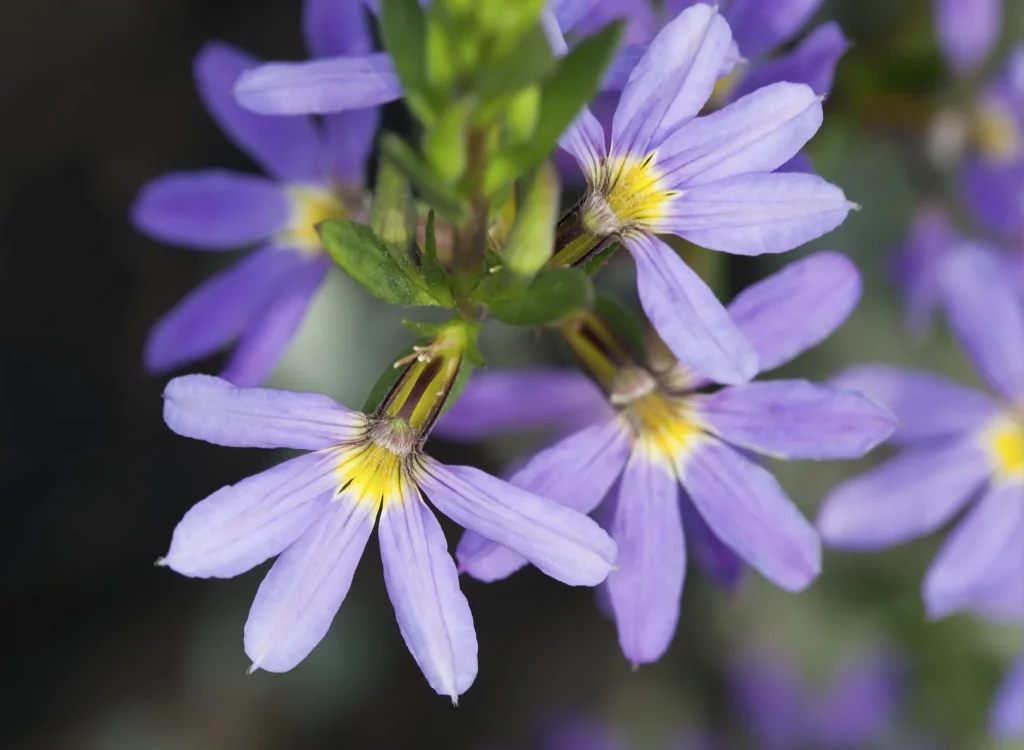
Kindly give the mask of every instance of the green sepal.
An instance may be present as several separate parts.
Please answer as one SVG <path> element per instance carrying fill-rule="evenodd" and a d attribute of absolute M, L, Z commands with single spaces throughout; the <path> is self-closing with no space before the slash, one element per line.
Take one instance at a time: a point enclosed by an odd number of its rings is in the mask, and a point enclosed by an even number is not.
<path fill-rule="evenodd" d="M 491 301 L 488 305 L 490 315 L 503 323 L 519 326 L 542 326 L 556 323 L 574 312 L 591 306 L 594 298 L 594 289 L 590 277 L 583 270 L 570 268 L 557 268 L 542 270 L 527 288 L 513 295 Z"/>
<path fill-rule="evenodd" d="M 558 175 L 549 161 L 531 174 L 521 184 L 522 190 L 516 218 L 503 249 L 504 265 L 510 285 L 525 286 L 550 259 L 553 251 L 560 191 Z"/>
<path fill-rule="evenodd" d="M 483 366 L 483 360 L 476 341 L 480 328 L 479 324 L 472 323 L 456 319 L 452 319 L 439 323 L 432 323 L 407 319 L 402 321 L 403 325 L 423 340 L 430 341 L 434 339 L 443 331 L 455 325 L 461 325 L 470 333 L 466 338 L 463 354 L 466 360 L 477 366 Z"/>
<path fill-rule="evenodd" d="M 605 293 L 597 293 L 592 310 L 598 317 L 603 320 L 621 342 L 627 346 L 639 363 L 645 360 L 644 325 L 641 318 L 617 299 Z"/>
<path fill-rule="evenodd" d="M 445 183 L 409 145 L 395 134 L 387 133 L 382 136 L 379 142 L 382 153 L 393 162 L 406 175 L 422 198 L 453 223 L 460 224 L 467 220 L 470 214 L 467 201 L 451 186 Z"/>
<path fill-rule="evenodd" d="M 444 306 L 442 302 L 413 280 L 403 268 L 394 260 L 385 244 L 368 226 L 345 219 L 334 219 L 317 224 L 322 243 L 332 257 L 345 272 L 375 296 L 389 303 L 408 306 Z"/>
<path fill-rule="evenodd" d="M 594 254 L 583 263 L 582 267 L 584 271 L 591 275 L 595 274 L 608 262 L 618 249 L 621 243 L 617 240 L 611 242 L 604 248 Z"/>
<path fill-rule="evenodd" d="M 422 278 L 428 290 L 447 306 L 455 306 L 451 277 L 442 265 L 438 257 L 435 229 L 435 214 L 432 209 L 428 211 L 425 232 L 425 247 L 421 259 L 421 270 Z"/>
<path fill-rule="evenodd" d="M 489 166 L 485 175 L 485 192 L 490 194 L 541 163 L 553 152 L 561 135 L 597 91 L 605 70 L 611 61 L 622 33 L 623 23 L 617 22 L 606 27 L 598 33 L 583 40 L 563 58 L 554 71 L 541 82 L 541 105 L 536 128 L 529 142 L 513 144 L 499 152 Z"/>
<path fill-rule="evenodd" d="M 393 360 L 393 361 L 379 377 L 371 389 L 364 403 L 362 410 L 365 414 L 373 414 L 402 373 L 403 368 L 392 364 L 410 356 L 414 353 L 413 344 L 406 346 Z"/>
<path fill-rule="evenodd" d="M 394 63 L 395 69 L 403 86 L 404 98 L 412 111 L 425 122 L 430 122 L 440 107 L 438 97 L 431 90 L 427 78 L 426 35 L 426 17 L 424 9 L 418 0 L 381 0 L 381 28 L 384 45 Z"/>
<path fill-rule="evenodd" d="M 440 412 L 440 416 L 445 415 L 454 405 L 465 389 L 473 372 L 477 366 L 482 366 L 482 359 L 479 363 L 469 360 L 467 351 L 467 356 L 461 364 L 459 371 Z"/>

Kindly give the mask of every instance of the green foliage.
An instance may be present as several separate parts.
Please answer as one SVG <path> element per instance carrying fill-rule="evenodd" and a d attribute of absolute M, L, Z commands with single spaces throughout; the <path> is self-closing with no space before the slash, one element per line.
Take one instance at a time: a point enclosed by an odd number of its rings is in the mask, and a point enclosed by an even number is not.
<path fill-rule="evenodd" d="M 441 264 L 438 256 L 435 232 L 435 215 L 431 209 L 428 213 L 425 231 L 425 247 L 421 259 L 421 275 L 427 289 L 436 297 L 447 305 L 454 305 L 452 290 L 451 278 Z"/>
<path fill-rule="evenodd" d="M 418 219 L 418 212 L 410 190 L 408 181 L 391 161 L 384 159 L 378 170 L 370 216 L 370 226 L 382 240 L 396 262 L 408 272 L 416 264 L 413 249 Z"/>
<path fill-rule="evenodd" d="M 590 307 L 594 297 L 594 290 L 590 277 L 581 269 L 559 268 L 544 270 L 536 276 L 531 285 L 524 290 L 503 298 L 499 297 L 488 304 L 489 313 L 496 319 L 510 325 L 523 326 L 542 326 L 556 323 L 578 310 Z"/>
<path fill-rule="evenodd" d="M 464 221 L 469 214 L 467 201 L 458 192 L 441 177 L 404 141 L 396 135 L 388 133 L 380 137 L 380 147 L 385 156 L 393 161 L 405 174 L 422 197 L 436 210 L 450 220 L 456 223 Z"/>
<path fill-rule="evenodd" d="M 560 136 L 596 92 L 605 70 L 612 59 L 622 33 L 622 23 L 617 23 L 584 40 L 566 55 L 552 73 L 542 81 L 540 111 L 535 129 L 530 140 L 512 144 L 498 152 L 488 167 L 485 176 L 485 192 L 492 194 L 522 174 L 536 167 L 552 153 Z"/>
<path fill-rule="evenodd" d="M 464 175 L 467 167 L 467 145 L 468 121 L 472 111 L 469 99 L 463 99 L 451 105 L 427 131 L 424 138 L 423 146 L 425 158 L 435 174 L 446 184 L 453 185 Z"/>
<path fill-rule="evenodd" d="M 446 304 L 429 292 L 395 261 L 384 242 L 367 226 L 349 220 L 337 219 L 321 223 L 317 228 L 324 246 L 332 257 L 345 272 L 375 296 L 389 303 L 408 306 L 442 306 Z"/>
<path fill-rule="evenodd" d="M 547 263 L 553 251 L 555 230 L 560 193 L 560 184 L 555 170 L 549 162 L 537 170 L 524 181 L 519 211 L 503 250 L 504 266 L 512 284 L 525 285 Z"/>
<path fill-rule="evenodd" d="M 427 78 L 426 33 L 426 19 L 424 10 L 418 0 L 381 0 L 381 21 L 383 42 L 393 61 L 404 90 L 405 100 L 413 111 L 424 121 L 430 121 L 441 106 L 441 101 L 436 91 L 432 90 Z"/>
<path fill-rule="evenodd" d="M 640 318 L 621 302 L 608 294 L 598 293 L 593 304 L 594 311 L 607 325 L 619 340 L 627 346 L 638 362 L 645 362 L 644 326 Z"/>

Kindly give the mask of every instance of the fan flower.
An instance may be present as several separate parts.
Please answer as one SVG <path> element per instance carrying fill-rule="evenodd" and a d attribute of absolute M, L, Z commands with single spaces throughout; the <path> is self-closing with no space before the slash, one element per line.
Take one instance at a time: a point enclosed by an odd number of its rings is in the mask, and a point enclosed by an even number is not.
<path fill-rule="evenodd" d="M 224 446 L 297 449 L 309 452 L 219 491 L 192 507 L 175 529 L 169 551 L 158 563 L 190 577 L 233 577 L 277 556 L 256 594 L 244 631 L 244 646 L 254 668 L 286 672 L 305 658 L 325 634 L 344 599 L 376 521 L 386 584 L 403 638 L 432 688 L 454 700 L 472 684 L 477 671 L 477 644 L 472 618 L 441 528 L 423 497 L 454 521 L 525 556 L 547 574 L 570 585 L 596 585 L 607 576 L 615 556 L 615 544 L 594 520 L 466 466 L 447 466 L 425 455 L 420 449 L 457 375 L 462 355 L 453 341 L 440 340 L 407 368 L 372 416 L 349 410 L 322 395 L 238 387 L 211 375 L 189 375 L 172 380 L 165 390 L 164 420 L 178 434 Z"/>
<path fill-rule="evenodd" d="M 271 115 L 328 114 L 380 105 L 399 99 L 404 93 L 390 56 L 385 52 L 370 53 L 365 50 L 339 50 L 327 58 L 306 62 L 276 62 L 266 64 L 245 72 L 235 83 L 234 94 L 241 106 L 258 113 Z M 546 28 L 556 27 L 570 32 L 587 17 L 598 0 L 552 0 L 544 15 Z M 606 72 L 601 87 L 606 90 L 619 90 L 644 48 L 640 45 L 627 45 L 620 50 Z M 379 13 L 378 3 L 366 0 L 373 13 Z"/>
<path fill-rule="evenodd" d="M 265 118 L 239 108 L 230 92 L 239 75 L 258 64 L 258 60 L 227 44 L 215 42 L 206 45 L 195 58 L 194 69 L 198 91 L 209 113 L 227 135 L 265 170 L 267 177 L 225 170 L 168 173 L 142 187 L 131 213 L 137 229 L 158 240 L 199 250 L 225 251 L 255 245 L 260 247 L 236 264 L 201 284 L 155 324 L 146 343 L 145 360 L 148 370 L 159 374 L 195 362 L 235 342 L 235 347 L 222 375 L 238 385 L 255 385 L 266 380 L 293 337 L 330 266 L 314 226 L 330 218 L 367 219 L 369 195 L 364 191 L 364 175 L 380 113 L 375 109 L 327 117 L 322 128 L 310 118 Z M 369 52 L 372 42 L 362 5 L 355 0 L 307 0 L 304 13 L 307 43 L 314 56 Z"/>
<path fill-rule="evenodd" d="M 1002 27 L 1003 13 L 1003 0 L 934 0 L 934 17 L 935 29 L 940 49 L 948 64 L 956 74 L 963 76 L 973 72 L 990 56 L 998 41 Z"/>
<path fill-rule="evenodd" d="M 984 487 L 983 495 L 944 544 L 924 579 L 923 595 L 930 617 L 939 618 L 968 606 L 986 581 L 1008 579 L 1020 565 L 1020 546 L 1024 533 L 1024 346 L 1024 312 L 1015 290 L 994 258 L 973 248 L 962 248 L 941 265 L 940 289 L 950 326 L 982 376 L 998 394 L 997 399 L 950 382 L 934 374 L 879 365 L 857 366 L 838 376 L 833 385 L 858 390 L 892 409 L 901 423 L 893 439 L 907 447 L 902 454 L 874 470 L 841 484 L 826 498 L 817 523 L 825 541 L 832 546 L 865 550 L 885 547 L 935 531 L 954 517 Z"/>
<path fill-rule="evenodd" d="M 778 586 L 794 592 L 805 588 L 820 572 L 820 547 L 817 535 L 768 471 L 747 457 L 747 451 L 779 458 L 830 459 L 860 457 L 894 430 L 892 415 L 861 395 L 797 380 L 770 381 L 698 393 L 709 381 L 663 354 L 641 368 L 601 321 L 588 314 L 563 327 L 570 346 L 607 395 L 602 418 L 535 455 L 510 480 L 513 484 L 582 512 L 595 510 L 618 544 L 617 570 L 608 577 L 607 590 L 625 656 L 635 664 L 654 662 L 666 651 L 675 633 L 686 566 L 686 540 L 691 540 L 696 558 L 720 580 L 736 580 L 742 559 Z M 844 321 L 860 296 L 860 279 L 853 265 L 838 253 L 822 252 L 797 262 L 739 295 L 729 308 L 734 322 L 757 350 L 763 369 L 775 368 L 822 340 Z M 486 582 L 504 578 L 528 562 L 517 554 L 475 534 L 466 533 L 456 550 L 461 569 Z M 519 406 L 537 399 L 544 400 L 541 377 L 524 378 L 516 394 L 511 374 L 500 374 L 506 385 L 501 396 Z M 523 421 L 508 406 L 491 411 L 493 433 Z M 456 407 L 444 421 L 441 434 L 456 432 L 465 414 Z M 490 373 L 479 373 L 466 390 L 489 389 Z M 589 405 L 575 415 L 580 419 L 597 410 Z M 580 374 L 581 388 L 592 388 Z M 477 418 L 476 434 L 484 432 Z"/>
<path fill-rule="evenodd" d="M 779 83 L 757 90 L 709 116 L 696 116 L 710 96 L 731 45 L 728 23 L 709 5 L 693 5 L 665 27 L 653 41 L 630 76 L 614 116 L 609 146 L 600 123 L 585 109 L 562 138 L 561 145 L 575 157 L 588 182 L 575 229 L 585 241 L 567 243 L 553 260 L 568 266 L 583 262 L 607 238 L 620 237 L 636 261 L 639 293 L 646 314 L 671 351 L 684 364 L 721 383 L 734 384 L 748 381 L 757 371 L 757 357 L 705 283 L 656 234 L 675 234 L 703 247 L 743 255 L 784 252 L 839 226 L 853 207 L 840 189 L 810 174 L 769 174 L 794 155 L 821 126 L 821 100 L 807 85 Z"/>
<path fill-rule="evenodd" d="M 946 212 L 938 206 L 927 205 L 917 209 L 908 236 L 895 258 L 894 275 L 903 293 L 907 322 L 912 332 L 920 337 L 929 331 L 935 314 L 942 305 L 945 295 L 941 288 L 943 265 L 962 248 L 968 249 L 967 259 L 990 257 L 1003 267 L 1004 271 L 1018 289 L 1024 293 L 1024 244 L 1018 252 L 987 245 L 962 237 L 952 225 Z"/>

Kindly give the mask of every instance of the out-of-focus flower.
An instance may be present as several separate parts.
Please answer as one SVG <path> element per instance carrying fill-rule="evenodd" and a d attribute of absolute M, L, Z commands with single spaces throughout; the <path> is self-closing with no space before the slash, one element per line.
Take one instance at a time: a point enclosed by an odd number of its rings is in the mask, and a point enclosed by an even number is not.
<path fill-rule="evenodd" d="M 826 690 L 812 692 L 805 690 L 791 664 L 778 657 L 766 653 L 749 656 L 733 664 L 730 676 L 734 707 L 758 750 L 791 750 L 795 748 L 810 747 L 826 750 L 842 750 L 867 747 L 884 739 L 892 726 L 901 704 L 904 672 L 902 662 L 891 653 L 881 650 L 861 655 L 847 663 L 838 677 Z"/>
<path fill-rule="evenodd" d="M 960 177 L 965 200 L 973 213 L 988 230 L 1020 242 L 1024 240 L 1024 46 L 1019 45 L 1012 50 L 1004 68 L 996 78 L 977 98 L 969 119 L 970 142 L 973 148 L 966 154 Z"/>
<path fill-rule="evenodd" d="M 1024 293 L 1024 244 L 1015 250 L 1011 246 L 997 247 L 971 240 L 961 235 L 952 225 L 946 212 L 938 206 L 924 205 L 916 212 L 907 239 L 895 258 L 894 275 L 903 293 L 908 324 L 913 333 L 920 336 L 929 331 L 935 314 L 941 307 L 946 296 L 941 289 L 943 275 L 942 266 L 962 248 L 968 250 L 967 262 L 975 258 L 990 258 L 1003 267 L 1004 272 L 1018 290 Z"/>
<path fill-rule="evenodd" d="M 772 58 L 774 51 L 794 38 L 821 6 L 823 0 L 777 0 L 773 2 L 758 0 L 727 0 L 719 6 L 732 31 L 742 62 L 715 87 L 715 101 L 720 105 L 775 82 L 807 83 L 818 95 L 827 95 L 831 90 L 836 66 L 849 47 L 849 43 L 836 22 L 827 22 L 816 27 L 788 53 Z M 666 0 L 664 10 L 666 17 L 671 18 L 686 8 L 696 4 L 700 0 Z"/>
<path fill-rule="evenodd" d="M 1024 310 L 1001 265 L 991 255 L 964 246 L 941 265 L 939 284 L 950 326 L 984 378 L 998 394 L 997 400 L 933 374 L 878 365 L 857 366 L 838 376 L 833 385 L 855 389 L 890 407 L 901 422 L 893 439 L 907 446 L 907 451 L 878 468 L 837 487 L 825 501 L 817 523 L 825 541 L 834 546 L 855 549 L 876 549 L 933 532 L 952 518 L 985 486 L 984 494 L 946 541 L 925 578 L 923 593 L 929 615 L 936 619 L 973 604 L 979 590 L 990 581 L 1008 580 L 1021 565 L 1021 542 L 1024 532 Z"/>
<path fill-rule="evenodd" d="M 1002 27 L 1003 11 L 1003 0 L 934 0 L 934 20 L 940 48 L 948 64 L 957 74 L 962 75 L 972 72 L 990 56 L 998 41 Z"/>
<path fill-rule="evenodd" d="M 639 293 L 646 314 L 678 360 L 723 384 L 747 382 L 757 371 L 756 357 L 710 289 L 656 234 L 675 234 L 703 247 L 743 255 L 784 252 L 836 228 L 854 206 L 838 187 L 810 174 L 770 174 L 793 156 L 819 128 L 822 118 L 821 99 L 806 85 L 779 83 L 757 90 L 713 114 L 697 117 L 712 91 L 732 43 L 728 25 L 715 8 L 702 4 L 689 7 L 659 33 L 631 74 L 613 119 L 609 146 L 600 122 L 586 108 L 561 139 L 561 146 L 574 155 L 586 177 L 588 187 L 579 214 L 583 230 L 595 237 L 619 236 L 636 261 Z M 556 254 L 557 263 L 574 264 L 582 259 Z"/>
<path fill-rule="evenodd" d="M 245 72 L 236 82 L 234 93 L 240 105 L 255 112 L 272 115 L 293 114 L 327 114 L 375 106 L 402 98 L 403 91 L 390 56 L 384 52 L 340 50 L 325 58 L 306 62 L 269 63 Z M 588 15 L 599 0 L 552 0 L 545 20 L 566 32 L 574 30 Z M 606 73 L 602 85 L 604 90 L 616 90 L 620 88 L 642 52 L 642 46 L 627 45 L 619 51 Z M 367 4 L 377 14 L 377 3 L 367 0 Z"/>
<path fill-rule="evenodd" d="M 514 484 L 583 512 L 591 512 L 608 496 L 598 515 L 619 546 L 618 569 L 608 577 L 607 589 L 624 653 L 635 664 L 656 661 L 674 637 L 685 573 L 687 538 L 698 561 L 719 580 L 732 583 L 741 572 L 741 558 L 783 589 L 802 590 L 820 571 L 819 538 L 769 472 L 744 455 L 749 451 L 779 458 L 833 459 L 861 456 L 893 431 L 893 416 L 859 395 L 798 380 L 761 382 L 704 393 L 696 392 L 710 381 L 675 362 L 664 350 L 646 367 L 638 366 L 602 323 L 588 316 L 564 327 L 569 344 L 608 395 L 603 418 L 538 453 L 510 479 Z M 740 294 L 728 309 L 737 328 L 754 346 L 764 370 L 774 369 L 822 340 L 844 321 L 860 297 L 860 278 L 852 264 L 838 253 L 822 252 L 797 262 Z M 528 562 L 521 556 L 473 533 L 465 534 L 456 552 L 462 570 L 489 582 L 507 576 Z M 511 406 L 540 398 L 545 403 L 543 374 L 524 378 L 506 372 L 498 375 L 507 404 L 493 410 L 476 400 L 480 412 L 491 414 L 490 429 L 494 433 L 524 423 Z M 456 409 L 442 423 L 448 434 L 459 433 L 459 420 L 470 419 L 478 436 L 485 432 L 481 419 Z M 473 378 L 466 391 L 496 392 L 488 382 L 495 375 L 484 372 Z M 597 417 L 598 407 L 588 405 L 580 417 Z M 554 385 L 563 387 L 568 375 L 560 373 Z M 580 389 L 594 389 L 580 374 Z"/>
<path fill-rule="evenodd" d="M 325 118 L 322 128 L 310 118 L 264 118 L 240 108 L 230 94 L 236 78 L 259 62 L 236 48 L 215 41 L 202 48 L 193 65 L 199 93 L 209 113 L 231 139 L 266 171 L 268 177 L 225 170 L 168 173 L 143 186 L 132 210 L 135 226 L 153 238 L 199 250 L 225 251 L 256 244 L 260 247 L 234 266 L 204 282 L 155 324 L 147 342 L 144 359 L 149 370 L 160 373 L 194 362 L 235 342 L 234 351 L 222 375 L 240 385 L 257 385 L 267 378 L 293 337 L 330 266 L 315 229 L 317 222 L 346 216 L 361 221 L 367 216 L 368 198 L 364 192 L 364 173 L 379 118 L 377 108 Z M 358 0 L 306 0 L 305 27 L 308 46 L 314 56 L 369 53 L 372 43 L 364 9 Z"/>
<path fill-rule="evenodd" d="M 461 353 L 441 342 L 408 367 L 373 416 L 351 411 L 322 395 L 237 387 L 215 376 L 191 375 L 172 380 L 165 391 L 164 420 L 178 434 L 226 446 L 299 449 L 310 452 L 216 492 L 192 508 L 176 527 L 168 554 L 158 562 L 192 577 L 233 577 L 277 555 L 260 587 L 245 625 L 244 644 L 254 668 L 285 672 L 300 662 L 321 640 L 344 599 L 377 517 L 385 580 L 404 640 L 433 689 L 455 699 L 471 685 L 477 672 L 477 646 L 473 621 L 441 528 L 424 501 L 425 494 L 442 513 L 479 534 L 516 550 L 552 577 L 572 585 L 595 585 L 606 578 L 615 556 L 615 544 L 595 522 L 581 514 L 510 485 L 474 468 L 444 465 L 423 454 L 420 447 L 441 408 L 458 372 Z"/>

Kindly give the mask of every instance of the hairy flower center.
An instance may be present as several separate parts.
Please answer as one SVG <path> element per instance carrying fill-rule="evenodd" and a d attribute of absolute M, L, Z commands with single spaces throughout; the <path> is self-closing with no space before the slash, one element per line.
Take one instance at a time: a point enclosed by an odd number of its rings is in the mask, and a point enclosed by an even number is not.
<path fill-rule="evenodd" d="M 655 166 L 653 153 L 640 160 L 630 156 L 609 158 L 602 167 L 584 202 L 582 213 L 584 227 L 593 234 L 604 236 L 634 227 L 650 229 L 665 215 L 666 204 L 678 192 L 664 189 L 661 175 Z"/>
<path fill-rule="evenodd" d="M 352 213 L 338 192 L 334 190 L 319 187 L 293 186 L 287 189 L 291 202 L 291 213 L 288 227 L 283 234 L 282 241 L 308 254 L 315 254 L 321 252 L 322 248 L 316 225 L 326 220 L 350 217 Z"/>
<path fill-rule="evenodd" d="M 634 431 L 636 443 L 642 450 L 670 459 L 676 459 L 689 452 L 695 439 L 702 434 L 701 429 L 690 419 L 683 402 L 655 391 L 648 394 L 631 403 L 625 413 Z"/>
<path fill-rule="evenodd" d="M 390 445 L 378 442 L 372 437 L 364 442 L 343 450 L 341 459 L 336 469 L 339 479 L 340 488 L 347 491 L 356 502 L 378 504 L 384 501 L 400 499 L 402 482 L 408 453 L 393 449 Z"/>
<path fill-rule="evenodd" d="M 984 440 L 993 468 L 995 476 L 1000 479 L 1017 478 L 1024 478 L 1024 418 L 1012 416 L 999 418 L 985 433 Z"/>
<path fill-rule="evenodd" d="M 1015 160 L 1024 154 L 1024 136 L 1021 132 L 1012 112 L 1000 102 L 989 101 L 981 104 L 974 114 L 971 131 L 974 143 L 984 157 L 995 164 L 1005 164 Z"/>

